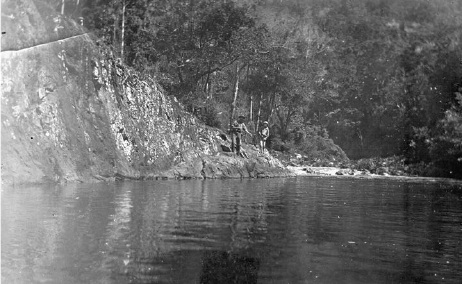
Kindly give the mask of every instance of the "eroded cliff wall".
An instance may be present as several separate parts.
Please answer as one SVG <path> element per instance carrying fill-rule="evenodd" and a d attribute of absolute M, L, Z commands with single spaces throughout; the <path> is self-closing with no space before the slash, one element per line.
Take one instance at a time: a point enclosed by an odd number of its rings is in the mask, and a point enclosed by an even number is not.
<path fill-rule="evenodd" d="M 271 176 L 289 174 L 279 161 L 267 155 L 260 155 L 248 148 L 249 159 L 244 159 L 221 152 L 221 145 L 228 143 L 220 138 L 219 131 L 202 125 L 177 102 L 166 96 L 155 81 L 119 64 L 109 49 L 99 46 L 91 36 L 85 33 L 69 20 L 62 19 L 57 23 L 48 13 L 53 13 L 52 9 L 46 10 L 43 2 L 17 1 L 4 1 L 10 6 L 2 16 L 2 29 L 7 33 L 20 31 L 25 21 L 43 22 L 43 26 L 30 26 L 36 33 L 28 31 L 26 35 L 15 35 L 7 44 L 2 37 L 1 67 L 2 77 L 1 142 L 2 184 L 13 184 L 47 182 L 113 180 L 117 178 L 157 178 L 161 177 L 204 178 Z M 22 3 L 27 3 L 27 11 L 13 9 Z M 57 34 L 45 37 L 40 33 Z M 49 21 L 61 27 L 56 29 Z"/>

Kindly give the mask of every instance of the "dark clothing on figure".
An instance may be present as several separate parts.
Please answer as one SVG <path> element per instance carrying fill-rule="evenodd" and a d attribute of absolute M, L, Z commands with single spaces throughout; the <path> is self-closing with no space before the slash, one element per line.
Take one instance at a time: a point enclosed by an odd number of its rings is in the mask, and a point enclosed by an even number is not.
<path fill-rule="evenodd" d="M 248 132 L 248 131 L 244 123 L 238 123 L 236 120 L 231 126 L 231 136 L 232 144 L 231 146 L 233 153 L 235 148 L 237 154 L 240 154 L 241 147 L 242 141 L 242 133 L 244 132 Z"/>
<path fill-rule="evenodd" d="M 232 139 L 232 147 L 234 153 L 234 149 L 236 150 L 235 152 L 239 154 L 240 153 L 241 145 L 242 140 L 241 142 L 242 137 L 241 133 L 234 133 Z"/>

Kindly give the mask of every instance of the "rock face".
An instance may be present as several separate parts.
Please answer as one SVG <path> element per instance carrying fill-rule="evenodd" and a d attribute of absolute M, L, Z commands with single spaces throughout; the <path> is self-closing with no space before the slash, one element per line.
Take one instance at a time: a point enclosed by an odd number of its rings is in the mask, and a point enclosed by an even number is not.
<path fill-rule="evenodd" d="M 15 36 L 15 41 L 6 45 L 9 50 L 1 52 L 2 92 L 2 125 L 1 134 L 2 184 L 12 184 L 74 181 L 87 182 L 120 178 L 206 178 L 283 176 L 290 175 L 279 161 L 267 155 L 260 155 L 251 147 L 245 147 L 250 157 L 244 159 L 222 151 L 222 145 L 228 145 L 222 139 L 218 130 L 204 126 L 182 108 L 179 103 L 165 95 L 159 85 L 151 78 L 143 77 L 132 70 L 121 65 L 109 50 L 98 46 L 90 35 L 82 33 L 77 29 L 64 29 L 67 37 L 57 40 L 52 36 L 45 36 L 41 33 L 53 33 L 52 25 L 44 24 L 44 30 L 37 28 L 35 39 L 33 33 Z M 2 29 L 7 32 L 20 30 L 26 19 L 37 18 L 44 22 L 53 21 L 53 17 L 44 18 L 38 6 L 29 1 L 12 1 L 5 1 L 7 7 L 13 3 L 27 3 L 28 18 L 20 11 L 9 10 L 2 14 Z M 4 21 L 4 15 L 16 20 Z M 3 38 L 1 50 L 5 50 Z"/>
<path fill-rule="evenodd" d="M 66 38 L 85 33 L 82 27 L 78 24 L 56 13 L 52 5 L 60 4 L 61 1 L 45 0 L 2 0 L 1 5 L 2 12 L 1 17 L 2 30 L 1 45 L 2 51 L 14 50 L 18 50 L 29 47 L 47 43 L 61 39 Z"/>

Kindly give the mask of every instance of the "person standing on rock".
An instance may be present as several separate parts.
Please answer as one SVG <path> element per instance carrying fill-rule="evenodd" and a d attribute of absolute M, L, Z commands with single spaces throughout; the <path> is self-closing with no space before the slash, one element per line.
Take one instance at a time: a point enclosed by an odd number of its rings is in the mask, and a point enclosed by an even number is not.
<path fill-rule="evenodd" d="M 237 155 L 241 155 L 242 134 L 246 133 L 247 134 L 252 135 L 247 129 L 247 128 L 244 122 L 245 116 L 239 116 L 237 121 L 234 121 L 232 125 L 231 126 L 231 130 L 232 140 L 231 138 L 232 144 L 231 146 L 233 153 L 235 149 Z"/>
<path fill-rule="evenodd" d="M 265 121 L 263 123 L 263 128 L 260 132 L 260 149 L 261 153 L 265 153 L 264 152 L 266 148 L 266 141 L 269 136 L 269 132 L 268 123 L 269 122 Z"/>

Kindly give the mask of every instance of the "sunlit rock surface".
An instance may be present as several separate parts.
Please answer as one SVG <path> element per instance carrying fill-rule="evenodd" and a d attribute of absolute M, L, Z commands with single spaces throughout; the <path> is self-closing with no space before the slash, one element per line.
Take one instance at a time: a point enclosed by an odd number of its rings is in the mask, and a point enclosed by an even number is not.
<path fill-rule="evenodd" d="M 1 24 L 2 28 L 1 47 L 2 51 L 11 50 L 17 50 L 28 47 L 39 45 L 81 34 L 85 32 L 79 24 L 55 12 L 55 5 L 60 5 L 62 1 L 46 0 L 1 0 Z"/>
<path fill-rule="evenodd" d="M 281 176 L 290 175 L 279 161 L 267 155 L 258 155 L 254 147 L 245 147 L 249 156 L 248 160 L 222 151 L 221 144 L 227 144 L 219 136 L 219 131 L 205 126 L 184 110 L 179 103 L 166 96 L 155 81 L 121 65 L 108 49 L 98 46 L 90 35 L 84 33 L 68 20 L 56 21 L 41 1 L 12 1 L 5 1 L 6 12 L 2 11 L 2 31 L 22 33 L 33 18 L 35 31 L 14 35 L 9 43 L 2 38 L 1 66 L 2 122 L 1 144 L 2 184 L 79 181 L 87 182 L 128 178 L 140 179 L 155 178 L 204 178 Z M 17 10 L 22 3 L 27 3 L 27 11 Z M 55 30 L 54 25 L 63 26 Z"/>

